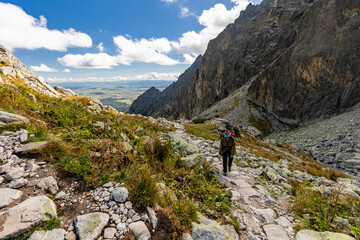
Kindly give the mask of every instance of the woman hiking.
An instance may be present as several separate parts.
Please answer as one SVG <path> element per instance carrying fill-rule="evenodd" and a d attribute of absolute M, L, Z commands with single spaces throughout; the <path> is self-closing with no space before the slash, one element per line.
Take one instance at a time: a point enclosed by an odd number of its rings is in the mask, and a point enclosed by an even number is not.
<path fill-rule="evenodd" d="M 234 136 L 229 130 L 226 130 L 221 136 L 220 146 L 219 150 L 219 154 L 222 155 L 223 159 L 223 172 L 226 177 L 228 170 L 230 173 L 234 156 L 236 153 L 236 148 Z"/>

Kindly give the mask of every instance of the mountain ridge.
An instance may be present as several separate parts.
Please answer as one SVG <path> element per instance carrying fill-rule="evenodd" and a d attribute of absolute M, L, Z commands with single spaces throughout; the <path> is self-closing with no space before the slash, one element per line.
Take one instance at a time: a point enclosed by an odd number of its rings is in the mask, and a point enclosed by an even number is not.
<path fill-rule="evenodd" d="M 186 86 L 181 86 L 177 91 L 182 93 L 183 98 L 171 98 L 170 93 L 166 99 L 167 106 L 172 106 L 171 110 L 163 111 L 164 107 L 161 102 L 155 102 L 153 106 L 156 111 L 150 111 L 144 115 L 158 115 L 176 119 L 183 117 L 190 119 L 200 115 L 216 103 L 226 98 L 243 86 L 253 80 L 246 97 L 250 103 L 265 109 L 280 121 L 292 125 L 300 125 L 321 118 L 326 118 L 339 114 L 360 101 L 359 80 L 359 51 L 353 51 L 360 48 L 359 19 L 359 2 L 352 0 L 347 0 L 341 4 L 335 1 L 325 0 L 314 0 L 277 1 L 267 0 L 256 6 L 250 5 L 240 15 L 233 24 L 229 24 L 218 37 L 210 41 L 196 74 L 190 77 Z M 334 77 L 330 74 L 333 68 L 342 69 L 334 71 Z M 241 119 L 235 123 L 242 123 Z M 233 118 L 239 119 L 240 115 Z M 277 130 L 276 125 L 272 130 Z M 168 93 L 172 92 L 167 88 Z M 243 122 L 248 122 L 245 118 Z M 308 65 L 311 69 L 307 70 Z"/>

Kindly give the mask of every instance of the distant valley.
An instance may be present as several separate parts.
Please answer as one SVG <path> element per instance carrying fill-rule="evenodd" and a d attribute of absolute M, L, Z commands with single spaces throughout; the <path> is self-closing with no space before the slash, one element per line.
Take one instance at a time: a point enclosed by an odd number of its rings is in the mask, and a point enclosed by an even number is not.
<path fill-rule="evenodd" d="M 174 82 L 173 81 L 169 81 L 158 80 L 154 81 L 146 80 L 141 81 L 137 80 L 135 81 L 125 81 L 103 82 L 71 82 L 51 83 L 54 85 L 70 89 L 74 91 L 77 95 L 82 96 L 88 96 L 97 98 L 101 100 L 104 105 L 110 105 L 119 111 L 124 112 L 128 111 L 132 103 L 137 97 L 143 93 L 149 88 L 154 86 L 158 89 L 162 90 Z"/>

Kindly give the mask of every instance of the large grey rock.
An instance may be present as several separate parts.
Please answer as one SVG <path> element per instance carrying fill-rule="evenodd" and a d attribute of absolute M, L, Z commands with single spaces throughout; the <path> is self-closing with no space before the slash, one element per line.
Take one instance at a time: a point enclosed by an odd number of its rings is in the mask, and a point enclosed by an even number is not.
<path fill-rule="evenodd" d="M 117 231 L 116 228 L 105 228 L 104 233 L 104 238 L 107 239 L 113 239 Z"/>
<path fill-rule="evenodd" d="M 196 153 L 182 158 L 181 160 L 184 161 L 185 164 L 187 168 L 191 168 L 195 166 L 196 165 L 202 165 L 205 161 L 205 159 L 203 155 L 202 154 L 198 154 Z"/>
<path fill-rule="evenodd" d="M 0 208 L 1 208 L 5 207 L 9 205 L 14 201 L 18 199 L 22 196 L 22 192 L 18 190 L 15 190 L 7 188 L 0 188 Z"/>
<path fill-rule="evenodd" d="M 54 177 L 50 176 L 49 177 L 43 178 L 39 180 L 36 186 L 41 189 L 45 191 L 47 191 L 51 193 L 52 194 L 56 194 L 59 189 L 57 182 Z"/>
<path fill-rule="evenodd" d="M 40 167 L 40 166 L 36 164 L 34 160 L 31 161 L 26 164 L 26 171 L 33 172 L 37 171 Z"/>
<path fill-rule="evenodd" d="M 223 225 L 222 228 L 230 235 L 230 239 L 233 240 L 239 240 L 239 236 L 235 229 L 236 228 L 232 225 Z"/>
<path fill-rule="evenodd" d="M 276 212 L 275 214 L 274 210 L 267 208 L 269 209 L 256 209 L 254 212 L 254 214 L 257 218 L 266 223 L 270 223 L 275 221 L 274 220 L 276 217 Z"/>
<path fill-rule="evenodd" d="M 53 229 L 55 230 L 47 231 L 36 231 L 30 236 L 29 240 L 64 240 L 66 232 L 64 229 Z"/>
<path fill-rule="evenodd" d="M 54 86 L 55 85 L 51 86 L 59 93 L 67 96 L 76 96 L 76 95 L 72 90 L 63 88 L 64 87 Z"/>
<path fill-rule="evenodd" d="M 268 240 L 289 240 L 289 238 L 286 233 L 283 227 L 279 225 L 274 224 L 271 224 L 263 226 L 263 228 Z"/>
<path fill-rule="evenodd" d="M 192 236 L 188 233 L 183 233 L 182 236 L 182 240 L 193 240 Z"/>
<path fill-rule="evenodd" d="M 199 223 L 192 223 L 192 238 L 195 240 L 226 240 L 231 239 L 229 234 L 215 221 L 210 220 L 199 214 L 198 219 Z"/>
<path fill-rule="evenodd" d="M 147 240 L 151 238 L 151 235 L 149 231 L 144 222 L 140 221 L 137 222 L 129 224 L 129 228 L 133 233 L 134 234 L 136 239 L 139 240 Z"/>
<path fill-rule="evenodd" d="M 95 213 L 91 213 L 79 216 L 77 216 L 74 220 L 74 224 L 76 232 L 79 238 L 79 240 L 92 240 L 97 239 L 97 238 L 101 233 L 104 228 L 107 224 L 109 220 L 109 215 L 105 213 L 97 212 Z"/>
<path fill-rule="evenodd" d="M 9 163 L 5 163 L 7 164 L 2 164 L 0 167 L 0 174 L 2 174 L 9 170 L 11 168 L 11 164 Z"/>
<path fill-rule="evenodd" d="M 115 188 L 112 192 L 112 198 L 117 202 L 123 203 L 127 200 L 129 192 L 128 191 L 125 187 L 119 187 Z"/>
<path fill-rule="evenodd" d="M 57 217 L 56 206 L 54 202 L 45 196 L 40 196 L 36 197 L 30 198 L 29 199 L 10 209 L 4 212 L 0 213 L 0 239 L 4 239 L 16 237 L 26 232 L 38 224 L 52 218 Z"/>
<path fill-rule="evenodd" d="M 35 142 L 26 144 L 18 148 L 16 148 L 14 149 L 16 153 L 20 153 L 33 150 L 37 149 L 41 147 L 46 144 L 47 144 L 47 141 L 44 141 L 40 142 Z"/>
<path fill-rule="evenodd" d="M 139 125 L 135 131 L 135 133 L 137 136 L 141 136 L 145 134 L 145 130 L 140 126 Z"/>
<path fill-rule="evenodd" d="M 295 240 L 355 240 L 354 238 L 349 236 L 345 234 L 329 232 L 318 232 L 310 230 L 302 230 L 298 232 L 295 238 Z"/>
<path fill-rule="evenodd" d="M 148 207 L 147 208 L 148 215 L 153 227 L 153 229 L 156 229 L 157 224 L 158 220 L 156 216 L 156 214 L 154 210 L 152 208 Z"/>
<path fill-rule="evenodd" d="M 24 174 L 25 172 L 24 168 L 20 167 L 15 167 L 17 168 L 12 168 L 7 171 L 6 172 L 5 178 L 10 181 L 13 180 L 21 178 Z"/>
<path fill-rule="evenodd" d="M 282 216 L 280 217 L 274 221 L 281 226 L 286 228 L 294 226 L 292 224 L 286 217 Z"/>
<path fill-rule="evenodd" d="M 19 179 L 17 179 L 10 182 L 9 187 L 9 188 L 14 189 L 18 189 L 23 187 L 27 185 L 28 181 L 27 179 L 21 178 Z"/>
<path fill-rule="evenodd" d="M 22 116 L 6 112 L 2 111 L 0 111 L 0 126 L 4 126 L 4 125 L 12 123 L 12 124 L 17 123 L 29 123 L 29 119 L 26 118 Z"/>

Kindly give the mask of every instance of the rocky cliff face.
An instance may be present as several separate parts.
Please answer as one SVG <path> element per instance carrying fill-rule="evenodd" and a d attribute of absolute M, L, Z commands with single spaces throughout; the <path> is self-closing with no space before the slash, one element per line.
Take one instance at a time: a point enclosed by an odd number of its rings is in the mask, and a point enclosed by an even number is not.
<path fill-rule="evenodd" d="M 259 105 L 264 107 L 279 117 L 294 120 L 298 122 L 304 122 L 337 114 L 342 112 L 360 101 L 360 24 L 360 2 L 352 0 L 337 1 L 323 0 L 317 2 L 305 12 L 301 19 L 294 43 L 273 63 L 257 78 L 249 89 L 248 96 L 250 100 Z"/>
<path fill-rule="evenodd" d="M 234 23 L 229 25 L 218 37 L 210 42 L 207 50 L 202 58 L 200 65 L 197 60 L 189 69 L 196 69 L 192 75 L 187 78 L 186 84 L 175 84 L 164 91 L 163 101 L 158 102 L 154 107 L 157 113 L 167 116 L 178 117 L 182 116 L 190 118 L 205 110 L 214 103 L 226 97 L 231 93 L 245 84 L 253 77 L 262 72 L 265 68 L 285 51 L 294 41 L 299 22 L 304 12 L 311 4 L 309 1 L 301 0 L 294 1 L 282 0 L 265 0 L 258 6 L 249 5 L 247 8 Z M 160 105 L 166 102 L 166 106 Z"/>
<path fill-rule="evenodd" d="M 54 97 L 61 97 L 60 93 L 53 88 L 53 87 L 46 83 L 42 80 L 27 67 L 17 58 L 9 51 L 0 44 L 0 84 L 5 83 L 10 83 L 5 78 L 16 79 L 23 79 L 25 83 L 30 87 L 46 95 Z"/>
<path fill-rule="evenodd" d="M 248 91 L 247 100 L 264 109 L 283 122 L 294 124 L 303 123 L 316 119 L 338 114 L 360 101 L 359 72 L 360 50 L 359 16 L 360 2 L 353 0 L 339 1 L 327 0 L 265 0 L 258 6 L 249 5 L 246 9 L 234 23 L 229 25 L 218 37 L 210 42 L 200 64 L 196 69 L 193 75 L 188 77 L 186 84 L 175 84 L 165 90 L 167 94 L 162 94 L 162 101 L 153 101 L 152 110 L 146 112 L 136 111 L 143 114 L 150 115 L 160 114 L 164 116 L 192 118 L 233 93 L 240 88 L 253 81 Z M 233 116 L 238 119 L 242 116 Z"/>
<path fill-rule="evenodd" d="M 161 92 L 153 87 L 148 90 L 134 101 L 129 111 L 131 113 L 138 113 L 144 115 L 154 115 L 173 116 L 177 117 L 188 111 L 189 108 L 193 105 L 192 96 L 187 94 L 190 87 L 189 86 L 193 80 L 194 75 L 198 75 L 199 67 L 202 61 L 202 57 L 200 54 L 190 68 L 186 70 L 183 74 L 179 76 L 178 80 L 165 89 L 163 92 Z"/>

